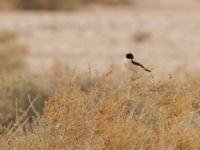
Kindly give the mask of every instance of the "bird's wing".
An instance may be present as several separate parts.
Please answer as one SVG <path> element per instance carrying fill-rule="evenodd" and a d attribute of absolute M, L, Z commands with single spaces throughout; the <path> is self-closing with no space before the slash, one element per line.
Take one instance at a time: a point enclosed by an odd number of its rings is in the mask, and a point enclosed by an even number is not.
<path fill-rule="evenodd" d="M 152 71 L 146 68 L 141 64 L 138 62 L 134 62 L 136 61 L 132 60 L 132 63 L 135 65 L 139 66 L 145 70 L 145 71 L 150 72 Z"/>

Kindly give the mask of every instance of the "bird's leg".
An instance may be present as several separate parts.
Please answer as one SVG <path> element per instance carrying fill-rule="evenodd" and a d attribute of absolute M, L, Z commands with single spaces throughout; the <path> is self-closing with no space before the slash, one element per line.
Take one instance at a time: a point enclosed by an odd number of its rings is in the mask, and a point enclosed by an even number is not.
<path fill-rule="evenodd" d="M 131 81 L 134 81 L 135 79 L 135 75 L 134 78 L 132 75 L 131 77 Z"/>
<path fill-rule="evenodd" d="M 133 82 L 129 82 L 134 84 L 130 84 L 129 87 L 128 92 L 127 99 L 130 100 L 133 98 L 132 91 L 133 93 L 132 88 L 135 83 L 136 77 L 136 76 L 135 72 L 132 72 L 131 79 L 129 79 Z"/>
<path fill-rule="evenodd" d="M 132 86 L 130 84 L 127 97 L 128 100 L 131 100 L 132 96 Z"/>
<path fill-rule="evenodd" d="M 138 79 L 137 74 L 137 72 L 133 72 L 131 76 L 131 81 L 134 81 Z"/>
<path fill-rule="evenodd" d="M 133 81 L 134 81 L 135 77 L 134 72 L 132 72 L 130 80 Z"/>

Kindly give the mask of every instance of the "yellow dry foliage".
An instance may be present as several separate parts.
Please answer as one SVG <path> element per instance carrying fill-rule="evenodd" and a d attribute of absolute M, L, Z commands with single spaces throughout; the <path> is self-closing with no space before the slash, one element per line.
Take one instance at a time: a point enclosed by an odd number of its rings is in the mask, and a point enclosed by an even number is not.
<path fill-rule="evenodd" d="M 159 150 L 163 149 L 178 150 L 200 150 L 200 126 L 199 105 L 200 96 L 199 89 L 200 83 L 197 78 L 189 77 L 184 81 L 180 80 L 176 77 L 171 76 L 168 80 L 155 81 L 152 76 L 146 77 L 142 77 L 139 82 L 129 80 L 125 78 L 123 74 L 117 73 L 113 70 L 99 76 L 94 77 L 90 69 L 89 73 L 83 74 L 78 74 L 72 71 L 66 72 L 67 78 L 65 81 L 65 86 L 59 89 L 46 101 L 43 114 L 40 118 L 36 118 L 28 129 L 26 123 L 18 124 L 17 129 L 12 132 L 6 132 L 3 136 L 1 146 L 7 148 L 21 150 L 39 150 L 48 149 L 52 150 L 69 149 L 80 149 L 101 150 L 105 149 L 116 150 Z M 5 145 L 6 141 L 10 145 Z"/>

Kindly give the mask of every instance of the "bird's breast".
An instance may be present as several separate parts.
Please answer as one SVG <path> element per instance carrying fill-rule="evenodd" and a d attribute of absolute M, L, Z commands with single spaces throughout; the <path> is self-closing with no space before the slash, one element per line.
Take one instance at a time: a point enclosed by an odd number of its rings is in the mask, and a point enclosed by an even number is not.
<path fill-rule="evenodd" d="M 136 70 L 136 66 L 133 64 L 131 59 L 126 59 L 126 57 L 123 61 L 124 64 L 126 68 L 132 71 L 135 71 Z"/>

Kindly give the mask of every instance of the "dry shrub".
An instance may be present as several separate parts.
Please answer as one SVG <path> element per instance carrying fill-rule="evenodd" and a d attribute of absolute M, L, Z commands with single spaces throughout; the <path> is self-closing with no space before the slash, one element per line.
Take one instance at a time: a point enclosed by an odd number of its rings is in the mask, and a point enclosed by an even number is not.
<path fill-rule="evenodd" d="M 85 6 L 92 3 L 93 4 L 97 4 L 114 5 L 125 4 L 129 4 L 133 1 L 131 0 L 9 0 L 11 1 L 4 2 L 0 2 L 0 8 L 9 9 L 27 9 L 46 10 L 72 10 L 77 8 L 81 6 Z"/>
<path fill-rule="evenodd" d="M 197 79 L 189 79 L 185 81 L 181 81 L 176 78 L 172 77 L 165 81 L 155 82 L 153 78 L 149 77 L 138 82 L 123 79 L 123 75 L 119 77 L 114 76 L 111 72 L 107 73 L 93 79 L 91 72 L 83 77 L 88 79 L 86 80 L 87 84 L 82 81 L 83 76 L 70 72 L 65 87 L 59 90 L 46 102 L 45 106 L 44 113 L 41 119 L 36 120 L 32 131 L 25 133 L 17 131 L 15 136 L 10 140 L 10 148 L 23 150 L 28 149 L 132 149 L 136 150 L 143 149 L 189 149 L 198 150 L 200 143 L 200 132 L 199 128 L 200 118 L 197 112 L 200 109 L 193 106 L 197 100 L 195 96 L 199 96 L 198 89 L 200 84 Z M 89 85 L 82 89 L 83 84 Z"/>
<path fill-rule="evenodd" d="M 88 0 L 88 2 L 98 3 L 108 5 L 120 5 L 133 4 L 133 0 Z"/>
<path fill-rule="evenodd" d="M 8 125 L 16 120 L 17 116 L 26 115 L 22 118 L 29 118 L 36 115 L 35 112 L 41 114 L 44 106 L 44 101 L 48 99 L 48 97 L 52 94 L 55 89 L 60 88 L 56 85 L 62 85 L 64 82 L 64 74 L 67 73 L 67 69 L 64 65 L 57 64 L 48 72 L 39 75 L 35 75 L 28 71 L 25 65 L 27 60 L 25 58 L 27 53 L 27 49 L 24 45 L 19 43 L 17 39 L 18 35 L 15 31 L 0 31 L 0 91 L 1 89 L 0 98 L 0 125 Z M 34 111 L 28 107 L 33 100 L 33 105 L 35 109 Z M 57 66 L 62 66 L 62 70 L 60 67 Z"/>
<path fill-rule="evenodd" d="M 16 7 L 23 9 L 37 9 L 42 10 L 40 9 L 53 10 L 65 10 L 65 9 L 69 10 L 74 9 L 80 5 L 81 2 L 82 4 L 82 0 L 66 0 L 68 1 L 64 0 L 32 0 L 28 1 L 22 0 L 18 0 L 18 6 Z"/>
<path fill-rule="evenodd" d="M 0 43 L 10 42 L 11 41 L 16 40 L 16 39 L 18 35 L 16 32 L 7 30 L 3 30 L 5 31 L 1 31 L 0 34 Z"/>
<path fill-rule="evenodd" d="M 151 33 L 146 31 L 138 31 L 132 35 L 131 40 L 134 42 L 140 43 L 145 42 L 148 40 L 149 40 L 150 36 L 151 38 Z"/>
<path fill-rule="evenodd" d="M 65 82 L 68 72 L 66 67 L 62 67 L 64 68 L 60 70 L 56 63 L 55 66 L 50 71 L 43 74 L 35 75 L 29 72 L 24 70 L 20 72 L 0 74 L 0 91 L 1 89 L 0 98 L 0 123 L 4 125 L 8 125 L 10 122 L 14 122 L 18 116 L 24 115 L 22 121 L 25 119 L 31 119 L 36 116 L 42 114 L 44 106 L 44 102 L 53 94 L 55 90 L 60 88 Z M 29 107 L 31 103 L 34 108 L 34 109 Z"/>
<path fill-rule="evenodd" d="M 44 100 L 48 99 L 49 93 L 48 84 L 45 83 L 45 80 L 37 77 L 35 77 L 27 73 L 23 75 L 19 74 L 5 75 L 1 75 L 0 85 L 1 95 L 0 93 L 0 98 L 1 110 L 0 108 L 1 115 L 1 119 L 2 123 L 7 124 L 10 122 L 8 121 L 15 120 L 16 118 L 16 111 L 18 111 L 18 115 L 19 115 L 27 110 L 27 109 L 30 104 L 29 100 L 33 101 L 34 99 L 34 105 L 37 111 L 41 112 L 42 107 Z M 33 110 L 29 111 L 27 115 L 31 116 L 34 115 L 32 111 Z M 3 122 L 4 120 L 8 122 Z"/>
<path fill-rule="evenodd" d="M 132 149 L 136 150 L 157 149 L 177 149 L 181 150 L 186 149 L 199 150 L 200 140 L 200 118 L 199 114 L 200 106 L 199 78 L 190 77 L 184 81 L 172 76 L 167 80 L 163 80 L 159 82 L 154 81 L 152 76 L 146 77 L 142 77 L 136 81 L 125 80 L 124 74 L 116 73 L 114 75 L 113 70 L 99 76 L 94 77 L 91 68 L 87 74 L 78 74 L 63 65 L 58 63 L 48 72 L 38 75 L 34 75 L 26 71 L 24 67 L 15 65 L 24 61 L 24 53 L 19 53 L 16 49 L 16 45 L 11 47 L 15 50 L 10 50 L 8 45 L 16 43 L 12 34 L 8 34 L 1 44 L 3 48 L 1 55 L 2 59 L 7 58 L 2 63 L 1 70 L 5 70 L 0 75 L 0 115 L 1 119 L 0 128 L 0 145 L 1 149 L 18 149 L 22 150 L 31 149 L 111 149 Z M 11 63 L 10 56 L 14 56 L 15 63 Z M 8 53 L 4 48 L 8 48 Z M 32 119 L 30 124 L 29 118 Z"/>
<path fill-rule="evenodd" d="M 19 43 L 17 40 L 17 33 L 12 31 L 0 31 L 0 73 L 7 72 L 14 72 L 18 70 L 23 69 L 25 66 L 25 57 L 27 53 L 27 49 L 24 45 Z"/>

